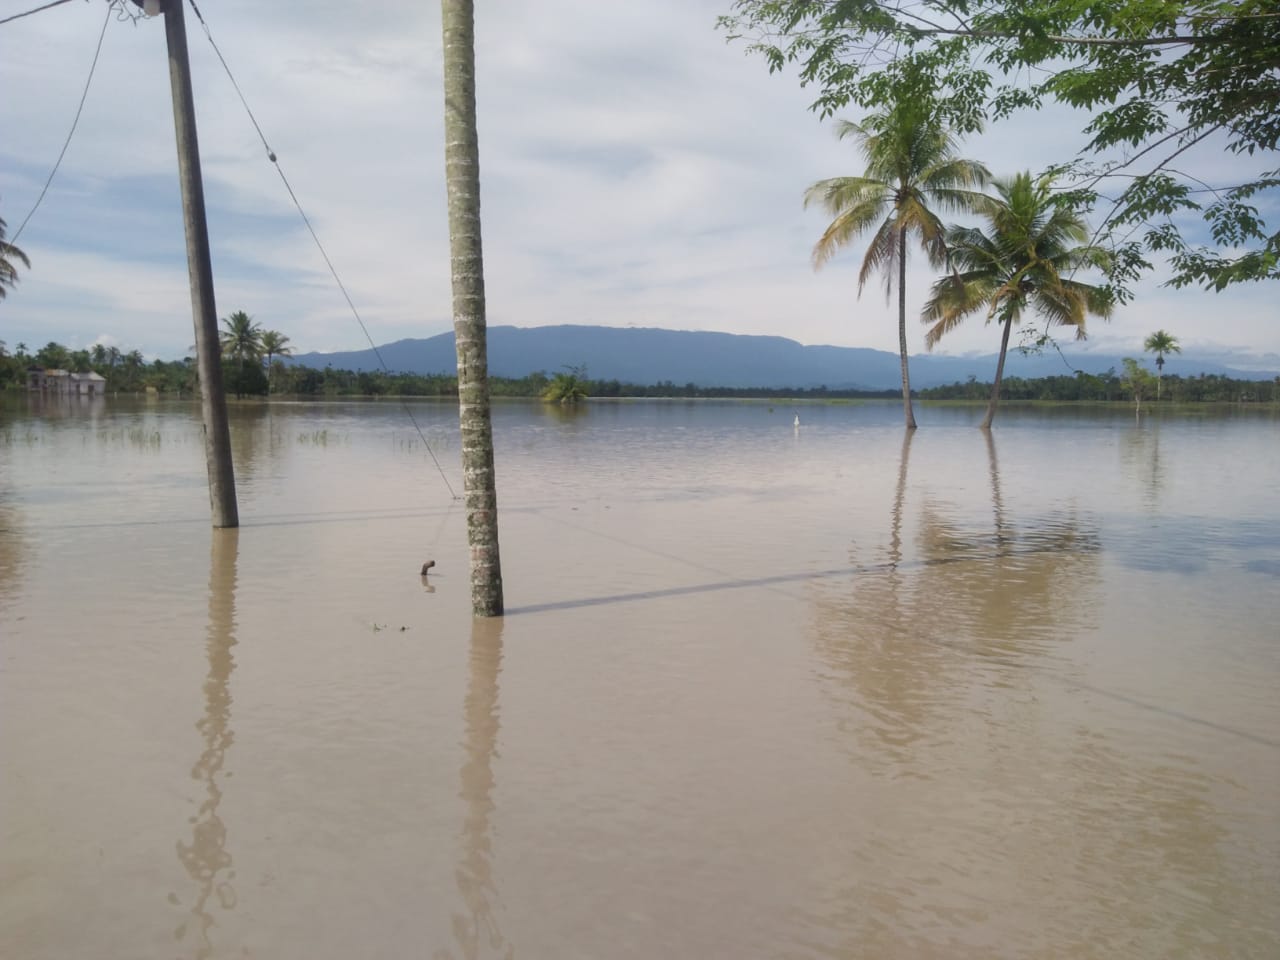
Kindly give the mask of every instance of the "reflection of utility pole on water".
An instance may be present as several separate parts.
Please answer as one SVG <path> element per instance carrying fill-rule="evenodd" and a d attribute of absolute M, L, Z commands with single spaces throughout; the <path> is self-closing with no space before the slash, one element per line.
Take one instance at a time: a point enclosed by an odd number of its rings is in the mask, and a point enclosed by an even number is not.
<path fill-rule="evenodd" d="M 134 0 L 150 17 L 163 12 L 165 24 L 192 301 L 198 376 L 200 388 L 206 457 L 213 527 L 237 527 L 238 518 L 225 392 L 222 376 L 215 300 L 183 8 L 183 0 Z"/>
<path fill-rule="evenodd" d="M 195 933 L 195 957 L 199 960 L 212 956 L 211 928 L 216 924 L 208 903 L 213 896 L 225 911 L 236 905 L 231 856 L 226 847 L 226 828 L 218 813 L 222 792 L 217 780 L 234 737 L 229 727 L 231 700 L 229 679 L 236 666 L 232 650 L 236 643 L 235 594 L 237 579 L 238 530 L 214 531 L 210 557 L 209 614 L 206 642 L 209 667 L 204 687 L 204 714 L 195 726 L 202 736 L 204 749 L 191 770 L 191 777 L 204 787 L 204 797 L 192 818 L 191 843 L 177 842 L 177 856 L 198 889 L 187 918 L 176 928 L 175 937 L 180 942 Z M 181 903 L 176 893 L 172 893 L 170 903 Z"/>

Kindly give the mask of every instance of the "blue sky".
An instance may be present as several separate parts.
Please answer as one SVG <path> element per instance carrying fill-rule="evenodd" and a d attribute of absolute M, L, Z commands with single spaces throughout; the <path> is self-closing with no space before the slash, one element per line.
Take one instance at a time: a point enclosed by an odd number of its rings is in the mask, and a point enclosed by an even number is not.
<path fill-rule="evenodd" d="M 490 324 L 586 323 L 782 335 L 799 341 L 896 350 L 896 318 L 878 285 L 856 298 L 857 246 L 816 274 L 808 259 L 825 217 L 802 208 L 803 189 L 819 178 L 861 172 L 861 157 L 806 109 L 815 95 L 725 40 L 713 27 L 729 0 L 648 0 L 644 3 L 486 0 L 477 12 L 483 222 Z M 439 6 L 421 2 L 269 4 L 227 0 L 201 8 L 216 40 L 376 342 L 435 335 L 451 329 L 441 111 Z M 181 357 L 193 341 L 162 22 L 111 20 L 78 131 L 48 195 L 19 239 L 33 266 L 0 305 L 0 340 L 35 348 L 52 339 L 77 347 L 103 342 L 165 358 Z M 189 6 L 187 14 L 219 316 L 243 308 L 265 327 L 286 333 L 300 352 L 367 346 Z M 12 236 L 38 195 L 70 126 L 107 10 L 106 0 L 86 0 L 0 25 L 0 211 Z M 1160 288 L 1158 275 L 1109 323 L 1094 323 L 1089 342 L 1068 349 L 1138 353 L 1143 337 L 1160 327 L 1179 335 L 1186 352 L 1258 367 L 1280 366 L 1280 331 L 1272 288 L 1257 285 L 1219 294 Z M 1071 156 L 1086 119 L 1059 112 L 1019 117 L 964 143 L 963 152 L 1004 175 Z M 994 352 L 998 334 L 977 319 L 949 336 L 939 353 Z M 1228 180 L 1239 161 L 1213 148 L 1188 160 L 1205 179 Z M 908 310 L 917 310 L 933 277 L 918 256 L 908 277 Z M 0 18 L 37 5 L 33 0 L 0 0 Z M 923 328 L 912 322 L 909 349 L 923 352 Z"/>

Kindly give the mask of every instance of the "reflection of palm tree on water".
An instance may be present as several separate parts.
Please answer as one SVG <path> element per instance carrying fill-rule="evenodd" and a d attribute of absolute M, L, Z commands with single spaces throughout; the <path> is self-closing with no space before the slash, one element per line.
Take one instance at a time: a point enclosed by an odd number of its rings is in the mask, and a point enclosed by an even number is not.
<path fill-rule="evenodd" d="M 273 431 L 274 414 L 270 406 L 265 404 L 245 404 L 234 407 L 229 413 L 230 438 L 231 450 L 237 476 L 244 482 L 251 482 L 259 472 L 265 440 L 268 465 L 274 457 L 277 438 Z"/>
<path fill-rule="evenodd" d="M 1147 424 L 1134 426 L 1129 429 L 1120 450 L 1125 473 L 1144 487 L 1143 493 L 1146 506 L 1151 509 L 1158 505 L 1164 481 L 1164 473 L 1160 450 L 1160 424 L 1158 418 L 1152 418 Z"/>
<path fill-rule="evenodd" d="M 205 796 L 192 820 L 191 842 L 177 842 L 177 857 L 199 889 L 189 915 L 175 930 L 175 940 L 184 941 L 189 934 L 197 936 L 195 956 L 202 959 L 212 955 L 211 928 L 217 923 L 210 911 L 210 899 L 215 897 L 225 911 L 236 905 L 231 856 L 226 847 L 226 829 L 217 812 L 222 795 L 217 779 L 234 736 L 229 727 L 231 699 L 228 680 L 235 667 L 232 649 L 235 645 L 235 600 L 238 529 L 214 529 L 211 550 L 209 588 L 209 618 L 206 645 L 210 668 L 204 685 L 205 713 L 196 726 L 204 741 L 204 749 L 191 771 L 192 778 L 203 783 Z M 179 902 L 175 893 L 169 901 Z"/>
<path fill-rule="evenodd" d="M 832 590 L 818 602 L 818 644 L 823 654 L 857 691 L 856 702 L 871 715 L 868 731 L 898 760 L 911 760 L 907 746 L 927 733 L 928 721 L 950 685 L 968 682 L 956 672 L 958 650 L 982 656 L 1024 657 L 1037 651 L 1037 642 L 1048 635 L 1062 636 L 1087 607 L 1086 585 L 1096 571 L 1099 539 L 1073 516 L 1038 516 L 1019 528 L 1010 521 L 1001 483 L 994 437 L 985 437 L 989 468 L 992 521 L 973 531 L 945 517 L 937 501 L 927 498 L 917 511 L 906 512 L 908 467 L 912 438 L 909 433 L 902 445 L 888 533 L 887 563 L 863 568 L 841 594 Z M 915 542 L 915 553 L 908 553 L 907 543 Z"/>
<path fill-rule="evenodd" d="M 900 457 L 900 462 L 893 509 L 891 514 L 890 565 L 896 568 L 901 561 L 901 541 L 902 517 L 905 495 L 910 446 L 915 432 L 908 430 L 904 434 Z"/>
<path fill-rule="evenodd" d="M 1049 646 L 1072 638 L 1094 602 L 1100 562 L 1098 532 L 1074 515 L 1023 513 L 1003 486 L 994 433 L 984 435 L 989 471 L 989 514 L 966 523 L 929 498 L 923 480 L 910 489 L 922 505 L 907 513 L 909 440 L 903 446 L 887 531 L 887 564 L 853 560 L 858 573 L 842 586 L 832 578 L 816 586 L 815 649 L 827 666 L 825 690 L 839 705 L 836 721 L 851 762 L 872 784 L 861 796 L 876 827 L 847 841 L 852 868 L 817 909 L 820 922 L 850 930 L 849 956 L 949 955 L 947 942 L 931 940 L 938 914 L 955 908 L 946 864 L 972 864 L 993 879 L 993 902 L 1010 903 L 1010 951 L 1032 954 L 1048 930 L 1070 955 L 1095 956 L 1099 928 L 1112 943 L 1130 934 L 1139 918 L 1160 918 L 1143 933 L 1152 955 L 1175 956 L 1244 900 L 1262 909 L 1257 891 L 1225 868 L 1221 850 L 1225 834 L 1217 821 L 1208 776 L 1175 761 L 1152 760 L 1112 737 L 1105 721 L 1093 727 L 1074 699 L 1040 696 L 1056 677 L 1074 690 L 1076 677 Z M 972 925 L 985 936 L 994 922 L 984 909 Z M 966 798 L 951 815 L 951 796 Z M 1170 889 L 1194 891 L 1188 896 L 1169 896 Z"/>
<path fill-rule="evenodd" d="M 0 492 L 0 584 L 17 585 L 17 578 L 23 567 L 24 538 L 21 526 L 21 515 L 17 508 L 5 502 L 3 492 Z M 0 595 L 0 607 L 3 607 L 3 595 Z"/>
<path fill-rule="evenodd" d="M 472 623 L 469 686 L 464 706 L 466 758 L 460 772 L 460 797 L 466 806 L 455 879 L 465 910 L 455 911 L 452 918 L 453 933 L 462 957 L 471 960 L 484 956 L 514 958 L 514 948 L 501 933 L 494 907 L 498 897 L 492 874 L 491 816 L 494 809 L 492 794 L 495 782 L 493 767 L 500 727 L 498 700 L 498 680 L 502 659 L 503 619 L 476 617 Z M 449 950 L 440 950 L 436 957 L 453 957 Z"/>
<path fill-rule="evenodd" d="M 932 513 L 925 525 L 936 552 L 933 559 L 941 561 L 935 574 L 943 591 L 957 601 L 958 622 L 972 624 L 972 641 L 979 652 L 1029 653 L 1036 640 L 1050 634 L 1061 636 L 1084 609 L 1081 596 L 1085 578 L 1096 574 L 1099 540 L 1096 531 L 1083 528 L 1075 515 L 1038 516 L 1018 526 L 1010 521 L 1002 492 L 995 437 L 985 436 L 989 467 L 993 524 L 991 535 L 966 532 Z"/>

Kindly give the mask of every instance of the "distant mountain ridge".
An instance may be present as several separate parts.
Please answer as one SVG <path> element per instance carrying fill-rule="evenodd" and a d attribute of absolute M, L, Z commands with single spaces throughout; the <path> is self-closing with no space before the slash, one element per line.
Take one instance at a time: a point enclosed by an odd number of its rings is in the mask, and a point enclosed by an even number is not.
<path fill-rule="evenodd" d="M 667 381 L 680 385 L 693 383 L 701 387 L 776 387 L 887 390 L 901 387 L 898 354 L 866 348 L 803 345 L 784 337 L 673 330 L 657 328 L 619 328 L 585 325 L 535 327 L 495 326 L 488 329 L 489 370 L 492 375 L 518 379 L 535 372 L 557 373 L 567 366 L 585 365 L 591 378 L 650 385 Z M 424 339 L 405 339 L 377 347 L 389 371 L 423 374 L 453 373 L 456 368 L 454 337 L 451 332 Z M 959 357 L 923 354 L 910 357 L 912 387 L 921 388 L 944 385 L 973 378 L 989 382 L 995 374 L 996 354 Z M 1056 353 L 1026 356 L 1011 348 L 1004 375 L 1032 378 L 1073 373 L 1072 368 L 1095 374 L 1122 369 L 1122 356 L 1067 353 L 1070 369 Z M 287 361 L 312 367 L 374 372 L 383 368 L 372 349 L 360 351 L 298 354 Z M 1276 377 L 1276 371 L 1245 371 L 1177 355 L 1166 358 L 1165 374 L 1218 374 L 1247 379 Z"/>

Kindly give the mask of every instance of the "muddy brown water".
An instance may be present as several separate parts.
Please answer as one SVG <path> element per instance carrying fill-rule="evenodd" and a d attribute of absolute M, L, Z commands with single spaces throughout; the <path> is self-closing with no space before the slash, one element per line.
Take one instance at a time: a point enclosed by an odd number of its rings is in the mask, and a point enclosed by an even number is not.
<path fill-rule="evenodd" d="M 592 403 L 579 413 L 513 403 L 495 411 L 507 617 L 474 623 L 469 612 L 464 521 L 427 449 L 460 491 L 455 411 L 446 405 L 414 404 L 426 446 L 398 403 L 241 406 L 232 412 L 242 529 L 212 533 L 197 412 L 190 405 L 109 400 L 67 405 L 12 401 L 0 410 L 0 947 L 4 958 L 704 958 L 1277 957 L 1280 949 L 1280 418 L 1263 414 L 1144 418 L 1103 411 L 1004 411 L 990 442 L 974 427 L 981 411 L 925 408 L 909 442 L 893 405 L 804 406 L 700 402 Z"/>

